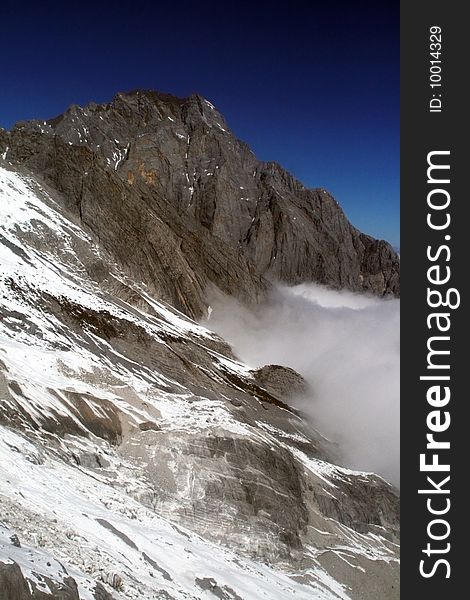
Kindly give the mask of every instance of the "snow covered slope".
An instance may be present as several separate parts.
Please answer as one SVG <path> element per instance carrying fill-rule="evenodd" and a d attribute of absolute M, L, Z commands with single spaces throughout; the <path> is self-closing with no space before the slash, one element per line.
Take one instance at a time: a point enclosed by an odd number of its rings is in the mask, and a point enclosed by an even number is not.
<path fill-rule="evenodd" d="M 248 600 L 398 598 L 398 498 L 392 487 L 375 475 L 348 471 L 330 463 L 332 451 L 327 442 L 287 405 L 288 398 L 260 385 L 255 373 L 236 360 L 227 344 L 214 334 L 151 296 L 146 286 L 124 275 L 89 234 L 63 212 L 57 194 L 30 174 L 0 163 L 0 600 L 44 597 L 91 600 L 139 598 Z"/>

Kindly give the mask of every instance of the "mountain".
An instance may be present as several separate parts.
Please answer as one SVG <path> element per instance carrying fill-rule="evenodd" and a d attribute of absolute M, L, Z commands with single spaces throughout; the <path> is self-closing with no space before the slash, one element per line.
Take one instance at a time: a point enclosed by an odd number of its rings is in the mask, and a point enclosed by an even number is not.
<path fill-rule="evenodd" d="M 0 520 L 0 600 L 218 599 L 223 600 L 398 599 L 399 498 L 395 489 L 377 475 L 352 471 L 337 465 L 337 449 L 290 406 L 294 395 L 304 393 L 306 384 L 297 372 L 275 364 L 254 371 L 239 361 L 225 341 L 192 319 L 207 313 L 207 290 L 214 286 L 247 302 L 260 301 L 275 278 L 290 282 L 307 279 L 383 294 L 398 294 L 398 261 L 389 246 L 356 232 L 328 193 L 307 190 L 278 166 L 262 164 L 230 134 L 223 119 L 208 102 L 197 96 L 182 100 L 153 92 L 118 95 L 111 104 L 71 109 L 54 121 L 21 123 L 10 132 L 0 132 Z"/>
<path fill-rule="evenodd" d="M 350 224 L 335 199 L 325 189 L 308 190 L 277 164 L 259 162 L 247 146 L 231 133 L 224 119 L 211 103 L 197 95 L 184 99 L 154 92 L 137 91 L 129 94 L 118 94 L 110 104 L 91 104 L 83 108 L 74 106 L 55 119 L 20 123 L 0 136 L 0 153 L 30 169 L 62 195 L 66 208 L 80 221 L 131 277 L 137 277 L 149 285 L 153 293 L 192 317 L 200 317 L 207 312 L 206 291 L 212 285 L 247 302 L 258 302 L 273 279 L 293 284 L 309 281 L 381 295 L 399 295 L 399 259 L 389 244 L 361 233 Z"/>

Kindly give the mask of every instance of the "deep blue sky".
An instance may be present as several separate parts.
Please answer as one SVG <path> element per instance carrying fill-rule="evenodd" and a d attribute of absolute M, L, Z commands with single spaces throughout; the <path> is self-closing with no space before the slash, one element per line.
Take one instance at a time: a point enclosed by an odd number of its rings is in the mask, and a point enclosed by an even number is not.
<path fill-rule="evenodd" d="M 150 88 L 185 96 L 195 91 L 214 102 L 239 138 L 247 141 L 261 160 L 277 160 L 309 187 L 325 187 L 334 194 L 353 223 L 362 230 L 399 245 L 399 0 L 387 1 L 352 0 L 290 1 L 277 8 L 274 3 L 253 0 L 252 4 L 236 2 L 133 1 L 129 2 L 21 2 L 0 0 L 0 125 L 7 128 L 20 119 L 53 117 L 71 104 L 110 100 L 116 92 L 139 88 Z"/>

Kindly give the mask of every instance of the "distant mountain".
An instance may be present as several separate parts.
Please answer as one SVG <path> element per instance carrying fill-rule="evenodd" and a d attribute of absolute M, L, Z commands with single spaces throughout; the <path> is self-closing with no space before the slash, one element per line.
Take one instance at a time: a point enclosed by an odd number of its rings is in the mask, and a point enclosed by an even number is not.
<path fill-rule="evenodd" d="M 206 313 L 205 294 L 208 286 L 214 285 L 223 291 L 247 301 L 258 301 L 273 279 L 293 284 L 308 281 L 381 295 L 399 295 L 399 260 L 390 245 L 361 233 L 350 224 L 335 199 L 324 189 L 309 190 L 277 164 L 259 162 L 248 147 L 231 133 L 223 117 L 210 102 L 197 95 L 182 99 L 156 92 L 136 91 L 128 94 L 118 94 L 110 104 L 91 104 L 83 108 L 74 105 L 62 115 L 50 120 L 19 123 L 10 131 L 0 134 L 0 153 L 7 153 L 7 159 L 30 169 L 62 195 L 64 205 L 131 276 L 139 276 L 159 297 L 191 316 L 198 317 Z"/>

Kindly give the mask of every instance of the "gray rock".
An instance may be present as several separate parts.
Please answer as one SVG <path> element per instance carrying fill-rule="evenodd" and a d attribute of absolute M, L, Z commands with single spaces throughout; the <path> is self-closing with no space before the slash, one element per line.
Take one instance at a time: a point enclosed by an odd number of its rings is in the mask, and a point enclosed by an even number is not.
<path fill-rule="evenodd" d="M 31 600 L 31 594 L 28 585 L 18 564 L 14 562 L 8 563 L 0 562 L 0 600 Z"/>
<path fill-rule="evenodd" d="M 399 295 L 399 259 L 389 244 L 360 233 L 348 221 L 335 199 L 323 189 L 308 190 L 277 164 L 259 162 L 247 146 L 231 133 L 221 114 L 197 94 L 183 99 L 155 92 L 138 91 L 117 95 L 110 104 L 72 107 L 55 119 L 17 124 L 9 134 L 3 132 L 0 137 L 2 147 L 9 146 L 9 159 L 22 163 L 44 178 L 60 195 L 61 201 L 95 236 L 103 247 L 136 279 L 144 281 L 155 294 L 191 316 L 200 317 L 206 313 L 206 289 L 212 285 L 245 301 L 257 302 L 269 286 L 268 278 L 293 284 L 308 281 L 382 295 Z"/>
<path fill-rule="evenodd" d="M 94 590 L 93 593 L 95 600 L 113 600 L 114 597 L 108 592 L 100 582 L 97 582 Z"/>
<path fill-rule="evenodd" d="M 109 462 L 100 454 L 89 452 L 82 452 L 78 457 L 74 457 L 79 465 L 87 469 L 100 469 L 109 467 Z"/>
<path fill-rule="evenodd" d="M 156 570 L 160 573 L 161 573 L 164 579 L 168 581 L 172 581 L 172 578 L 166 570 L 164 569 L 155 561 L 144 552 L 143 551 L 142 556 L 146 562 L 147 562 Z"/>
<path fill-rule="evenodd" d="M 209 591 L 212 595 L 220 600 L 243 600 L 234 590 L 227 586 L 222 586 L 218 585 L 216 581 L 212 578 L 196 578 L 196 584 L 204 591 Z"/>
<path fill-rule="evenodd" d="M 308 385 L 304 378 L 293 369 L 279 365 L 266 365 L 252 372 L 256 382 L 260 384 L 265 389 L 278 398 L 289 401 L 294 397 L 307 393 L 308 389 Z"/>
<path fill-rule="evenodd" d="M 80 600 L 78 590 L 77 584 L 72 577 L 65 577 L 61 582 L 57 582 L 46 576 L 42 576 L 43 579 L 48 589 L 48 591 L 41 591 L 34 582 L 30 582 L 33 589 L 31 596 L 32 600 Z M 49 593 L 50 590 L 53 593 Z"/>
<path fill-rule="evenodd" d="M 37 580 L 44 583 L 45 592 L 39 587 L 39 583 L 26 579 L 17 563 L 13 561 L 9 563 L 0 562 L 0 600 L 80 600 L 77 585 L 73 578 L 66 576 L 59 583 L 44 575 L 34 574 Z"/>
<path fill-rule="evenodd" d="M 131 548 L 137 550 L 138 550 L 136 545 L 127 535 L 120 531 L 110 523 L 106 520 L 101 518 L 97 518 L 96 521 L 105 528 L 112 532 L 115 536 L 121 540 Z"/>

